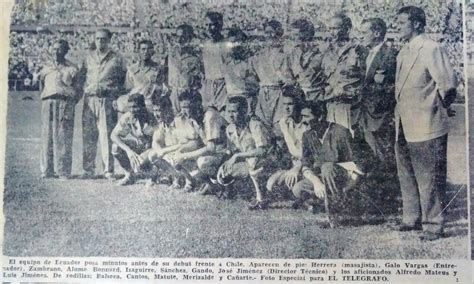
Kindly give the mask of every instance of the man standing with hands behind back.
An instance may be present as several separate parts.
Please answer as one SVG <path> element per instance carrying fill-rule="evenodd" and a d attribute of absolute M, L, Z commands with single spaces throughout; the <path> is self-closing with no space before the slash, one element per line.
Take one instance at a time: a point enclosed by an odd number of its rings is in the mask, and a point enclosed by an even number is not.
<path fill-rule="evenodd" d="M 424 11 L 420 8 L 412 6 L 407 6 L 400 9 L 398 13 L 398 24 L 401 38 L 407 42 L 400 52 L 397 58 L 396 88 L 395 95 L 397 103 L 395 111 L 396 135 L 396 157 L 403 202 L 403 220 L 399 231 L 424 230 L 420 238 L 424 241 L 432 241 L 442 237 L 444 224 L 443 211 L 446 186 L 447 160 L 448 118 L 449 107 L 456 97 L 456 79 L 446 52 L 440 44 L 428 38 L 424 32 L 426 17 Z"/>

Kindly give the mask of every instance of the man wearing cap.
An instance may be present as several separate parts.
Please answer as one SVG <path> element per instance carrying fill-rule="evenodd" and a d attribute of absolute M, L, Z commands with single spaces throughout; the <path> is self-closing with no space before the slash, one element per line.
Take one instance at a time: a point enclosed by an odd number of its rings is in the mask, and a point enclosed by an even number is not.
<path fill-rule="evenodd" d="M 145 105 L 145 101 L 143 95 L 137 93 L 128 96 L 128 107 L 129 111 L 122 115 L 111 134 L 111 139 L 113 143 L 112 148 L 112 153 L 119 163 L 125 172 L 125 176 L 118 182 L 118 186 L 133 184 L 137 174 L 141 172 L 142 168 L 148 160 L 149 150 L 151 147 L 152 137 L 154 130 L 153 118 L 148 112 Z"/>
<path fill-rule="evenodd" d="M 72 150 L 74 119 L 74 108 L 79 99 L 78 80 L 78 68 L 65 58 L 69 49 L 69 45 L 67 41 L 61 39 L 53 44 L 52 49 L 52 57 L 46 64 L 40 72 L 40 77 L 43 82 L 44 89 L 41 94 L 42 107 L 41 116 L 42 125 L 41 129 L 42 136 L 41 157 L 40 161 L 41 171 L 42 178 L 54 177 L 57 173 L 60 178 L 69 178 L 71 174 L 72 156 Z"/>
<path fill-rule="evenodd" d="M 111 147 L 110 134 L 116 123 L 117 117 L 117 113 L 114 107 L 115 100 L 124 92 L 123 88 L 123 84 L 125 80 L 126 66 L 122 57 L 116 52 L 109 48 L 112 35 L 110 31 L 106 29 L 100 29 L 95 34 L 95 50 L 90 51 L 85 61 L 82 69 L 86 76 L 84 91 L 84 105 L 82 118 L 83 128 L 83 157 L 84 179 L 93 176 L 95 169 L 95 161 L 97 150 L 97 140 L 99 143 L 102 161 L 104 168 L 104 174 L 106 178 L 112 178 L 114 170 L 113 156 L 111 154 Z"/>

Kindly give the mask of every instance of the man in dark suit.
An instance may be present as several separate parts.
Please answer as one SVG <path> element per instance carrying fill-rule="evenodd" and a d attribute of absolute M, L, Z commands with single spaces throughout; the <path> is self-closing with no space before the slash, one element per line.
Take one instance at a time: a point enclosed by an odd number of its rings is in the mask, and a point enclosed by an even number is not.
<path fill-rule="evenodd" d="M 382 19 L 376 18 L 363 20 L 362 30 L 364 35 L 363 43 L 369 50 L 366 62 L 366 68 L 364 80 L 363 94 L 361 100 L 359 123 L 365 139 L 377 157 L 382 161 L 393 160 L 394 154 L 393 146 L 394 136 L 393 115 L 395 104 L 394 94 L 395 88 L 395 83 L 396 61 L 397 51 L 391 47 L 384 41 L 386 30 L 386 24 Z"/>
<path fill-rule="evenodd" d="M 397 175 L 394 150 L 395 132 L 394 121 L 395 93 L 395 84 L 396 62 L 397 51 L 393 48 L 385 41 L 386 27 L 386 23 L 380 18 L 365 19 L 362 23 L 363 44 L 368 50 L 368 54 L 366 60 L 366 66 L 358 117 L 358 128 L 360 136 L 367 142 L 378 161 L 377 171 L 374 171 L 373 181 L 379 187 L 383 189 L 379 197 L 379 202 L 387 213 L 397 211 L 401 204 L 398 203 L 400 193 Z"/>

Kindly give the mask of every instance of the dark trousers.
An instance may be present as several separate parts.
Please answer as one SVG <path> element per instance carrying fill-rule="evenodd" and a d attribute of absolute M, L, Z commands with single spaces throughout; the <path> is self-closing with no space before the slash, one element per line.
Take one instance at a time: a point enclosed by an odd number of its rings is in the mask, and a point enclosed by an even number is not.
<path fill-rule="evenodd" d="M 447 135 L 421 142 L 407 142 L 405 138 L 401 127 L 395 149 L 398 173 L 402 195 L 403 207 L 403 224 L 412 225 L 422 222 L 423 226 L 423 230 L 437 233 L 443 231 L 443 212 L 446 188 L 447 164 Z"/>
<path fill-rule="evenodd" d="M 41 134 L 42 134 L 40 167 L 43 175 L 47 176 L 51 176 L 56 173 L 62 176 L 68 176 L 71 174 L 73 133 L 74 123 L 74 113 L 75 103 L 69 100 L 59 99 L 46 99 L 42 101 L 42 112 L 41 116 L 42 124 Z"/>

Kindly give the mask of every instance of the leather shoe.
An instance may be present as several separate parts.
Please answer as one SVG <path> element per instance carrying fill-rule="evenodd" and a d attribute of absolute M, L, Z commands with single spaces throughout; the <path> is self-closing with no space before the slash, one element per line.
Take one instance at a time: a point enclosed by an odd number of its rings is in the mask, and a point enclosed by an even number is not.
<path fill-rule="evenodd" d="M 444 237 L 444 234 L 439 232 L 437 233 L 426 231 L 421 234 L 420 239 L 422 241 L 432 241 L 437 240 Z"/>
<path fill-rule="evenodd" d="M 398 231 L 402 232 L 413 231 L 417 231 L 422 230 L 422 228 L 421 224 L 410 225 L 406 224 L 401 224 L 399 228 L 398 227 Z"/>
<path fill-rule="evenodd" d="M 257 210 L 264 210 L 268 208 L 268 202 L 264 201 L 256 201 L 256 202 L 251 204 L 251 205 L 247 208 L 252 211 Z"/>

